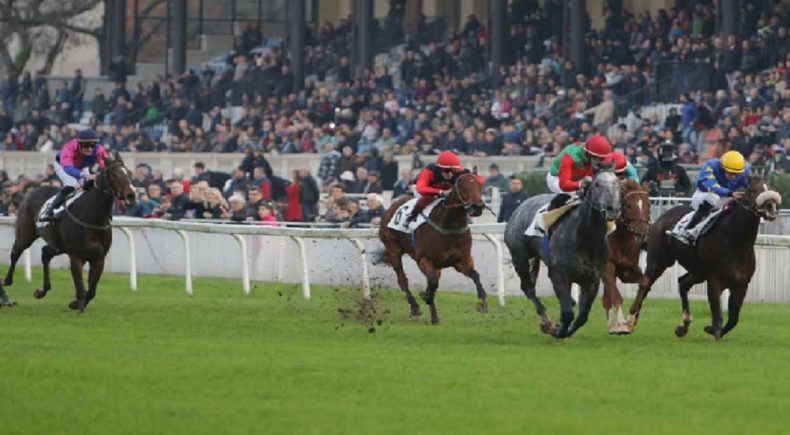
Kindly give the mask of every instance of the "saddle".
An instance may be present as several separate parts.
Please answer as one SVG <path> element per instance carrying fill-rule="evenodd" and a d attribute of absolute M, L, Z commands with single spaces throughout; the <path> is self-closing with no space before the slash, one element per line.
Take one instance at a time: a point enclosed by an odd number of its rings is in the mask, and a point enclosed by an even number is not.
<path fill-rule="evenodd" d="M 532 223 L 525 232 L 525 236 L 540 237 L 549 236 L 552 228 L 557 222 L 571 210 L 581 204 L 581 199 L 574 198 L 565 204 L 557 208 L 548 211 L 549 203 L 539 209 L 534 218 Z M 616 223 L 613 221 L 607 221 L 607 236 L 616 230 Z"/>
<path fill-rule="evenodd" d="M 691 240 L 695 241 L 710 230 L 718 220 L 726 209 L 726 207 L 721 207 L 710 212 L 705 218 L 692 228 L 686 228 L 688 223 L 690 222 L 695 212 L 696 211 L 692 211 L 683 216 L 675 225 L 671 231 L 671 235 L 687 240 Z"/>
<path fill-rule="evenodd" d="M 440 197 L 433 201 L 411 222 L 407 226 L 405 223 L 406 217 L 410 215 L 418 199 L 418 198 L 411 199 L 400 206 L 388 223 L 388 228 L 401 232 L 409 234 L 413 233 L 419 227 L 426 222 L 432 211 L 441 200 L 442 202 L 444 198 Z"/>
<path fill-rule="evenodd" d="M 51 225 L 60 220 L 66 209 L 84 193 L 84 190 L 79 189 L 73 192 L 68 196 L 61 206 L 53 211 L 53 221 L 42 221 L 41 219 L 45 211 L 49 208 L 50 204 L 54 201 L 57 194 L 55 194 L 48 198 L 46 202 L 42 206 L 36 218 L 36 227 L 41 228 Z"/>

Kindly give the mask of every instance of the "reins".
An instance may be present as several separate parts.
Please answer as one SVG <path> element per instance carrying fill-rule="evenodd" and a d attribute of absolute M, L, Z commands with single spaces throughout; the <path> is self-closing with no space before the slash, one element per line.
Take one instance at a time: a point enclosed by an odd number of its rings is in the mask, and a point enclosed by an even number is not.
<path fill-rule="evenodd" d="M 111 214 L 106 224 L 100 225 L 92 224 L 84 221 L 77 217 L 70 209 L 70 204 L 68 204 L 63 208 L 67 216 L 76 224 L 87 229 L 99 231 L 104 231 L 111 228 L 112 215 Z M 108 171 L 112 168 L 123 165 L 119 162 L 112 162 L 104 168 L 94 182 L 94 188 L 114 198 L 116 196 L 112 189 L 102 186 L 100 182 Z"/>

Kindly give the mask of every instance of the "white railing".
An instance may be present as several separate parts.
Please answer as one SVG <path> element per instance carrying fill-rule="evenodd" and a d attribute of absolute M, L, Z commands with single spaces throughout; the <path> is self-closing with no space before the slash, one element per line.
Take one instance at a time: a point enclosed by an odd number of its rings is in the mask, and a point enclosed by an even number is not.
<path fill-rule="evenodd" d="M 364 297 L 369 298 L 374 284 L 397 289 L 394 273 L 389 267 L 373 264 L 369 255 L 371 251 L 381 248 L 376 228 L 358 229 L 293 228 L 240 225 L 222 225 L 198 222 L 182 222 L 118 217 L 113 222 L 115 233 L 124 237 L 116 238 L 106 262 L 107 271 L 129 273 L 129 286 L 134 291 L 138 291 L 138 273 L 172 275 L 183 274 L 186 293 L 193 295 L 193 276 L 240 278 L 244 294 L 251 294 L 253 282 L 287 282 L 300 284 L 305 298 L 310 299 L 312 282 L 327 285 L 360 286 Z M 476 224 L 471 226 L 474 239 L 473 254 L 485 287 L 496 292 L 500 305 L 505 304 L 505 295 L 521 295 L 519 281 L 510 264 L 509 254 L 501 239 L 505 224 Z M 790 302 L 790 289 L 785 285 L 790 279 L 790 236 L 759 235 L 756 247 L 757 270 L 750 286 L 749 299 L 770 302 Z M 650 295 L 674 298 L 677 293 L 677 278 L 685 272 L 677 265 L 668 270 L 656 283 Z M 13 239 L 14 218 L 0 218 L 0 261 L 6 264 Z M 442 287 L 474 291 L 471 280 L 448 270 L 442 277 Z M 26 279 L 31 281 L 31 265 L 40 263 L 29 254 L 41 245 L 40 241 L 26 251 L 22 259 Z M 422 275 L 412 261 L 406 261 L 406 273 L 412 277 L 412 289 L 424 286 Z M 553 295 L 545 267 L 541 267 L 538 283 L 539 295 Z M 636 285 L 619 285 L 625 297 L 634 297 Z M 704 297 L 704 285 L 692 289 L 692 296 Z M 65 256 L 53 261 L 53 267 L 67 267 Z M 645 259 L 643 254 L 641 260 L 643 268 Z"/>

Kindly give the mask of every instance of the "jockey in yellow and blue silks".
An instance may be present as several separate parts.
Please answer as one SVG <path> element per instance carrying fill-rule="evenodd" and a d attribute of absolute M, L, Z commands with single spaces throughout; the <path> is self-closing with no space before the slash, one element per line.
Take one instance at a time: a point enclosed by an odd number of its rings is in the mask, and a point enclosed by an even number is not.
<path fill-rule="evenodd" d="M 707 161 L 700 170 L 696 183 L 697 189 L 692 198 L 691 206 L 695 209 L 695 213 L 686 227 L 687 231 L 698 224 L 713 210 L 722 205 L 722 198 L 731 197 L 737 199 L 741 198 L 745 193 L 738 189 L 747 189 L 749 185 L 748 178 L 751 172 L 750 166 L 738 151 L 727 151 L 720 159 L 715 158 Z M 693 242 L 693 240 L 680 240 L 684 241 Z"/>

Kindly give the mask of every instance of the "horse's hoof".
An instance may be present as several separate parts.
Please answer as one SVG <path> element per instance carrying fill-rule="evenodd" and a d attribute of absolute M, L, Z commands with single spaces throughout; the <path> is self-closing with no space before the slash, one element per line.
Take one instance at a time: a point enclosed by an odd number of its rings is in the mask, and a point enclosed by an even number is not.
<path fill-rule="evenodd" d="M 18 304 L 16 302 L 9 299 L 3 299 L 5 300 L 0 300 L 0 307 L 12 307 Z"/>
<path fill-rule="evenodd" d="M 612 335 L 627 335 L 631 334 L 632 330 L 625 324 L 619 324 L 609 328 L 609 334 Z"/>
<path fill-rule="evenodd" d="M 711 325 L 709 325 L 704 327 L 705 332 L 713 336 L 717 341 L 721 339 L 721 329 L 717 328 L 715 328 Z"/>
<path fill-rule="evenodd" d="M 685 337 L 687 335 L 688 331 L 688 327 L 687 327 L 683 325 L 680 325 L 675 328 L 675 335 L 679 338 Z"/>
<path fill-rule="evenodd" d="M 419 307 L 414 307 L 412 308 L 411 309 L 410 316 L 413 317 L 420 317 L 421 315 L 421 309 L 420 311 Z"/>
<path fill-rule="evenodd" d="M 43 298 L 47 295 L 47 291 L 42 290 L 44 289 L 38 288 L 40 289 L 36 289 L 33 294 L 34 298 L 38 299 L 42 299 Z"/>
<path fill-rule="evenodd" d="M 632 314 L 630 314 L 625 324 L 632 332 L 635 328 L 638 322 L 638 315 Z"/>
<path fill-rule="evenodd" d="M 552 334 L 554 330 L 554 326 L 552 322 L 544 322 L 540 324 L 540 329 L 544 334 L 548 334 L 550 335 Z"/>
<path fill-rule="evenodd" d="M 440 322 L 439 318 L 437 317 L 432 317 L 431 322 L 432 325 L 438 325 Z"/>
<path fill-rule="evenodd" d="M 488 307 L 487 303 L 483 301 L 478 303 L 476 308 L 478 312 L 483 313 L 487 313 L 488 311 Z"/>
<path fill-rule="evenodd" d="M 85 303 L 80 301 L 75 300 L 71 302 L 70 302 L 68 306 L 71 310 L 79 311 L 80 313 L 84 312 L 85 307 Z"/>

